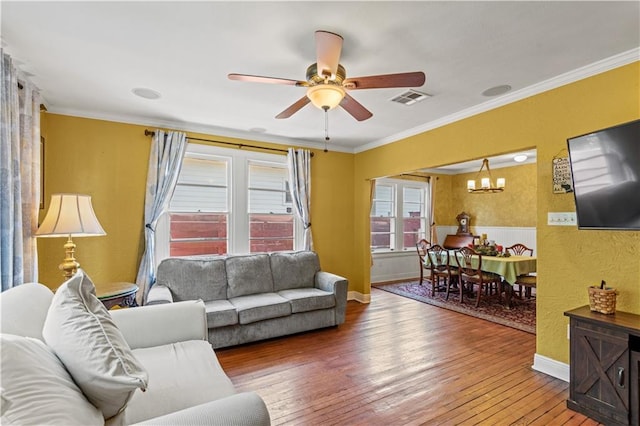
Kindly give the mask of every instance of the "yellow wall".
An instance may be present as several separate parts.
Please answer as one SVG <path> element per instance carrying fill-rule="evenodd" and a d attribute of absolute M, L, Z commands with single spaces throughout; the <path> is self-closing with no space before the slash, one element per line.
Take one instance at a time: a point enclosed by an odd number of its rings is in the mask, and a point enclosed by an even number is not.
<path fill-rule="evenodd" d="M 438 226 L 457 226 L 456 216 L 463 211 L 469 214 L 472 233 L 475 226 L 536 227 L 537 186 L 537 168 L 534 163 L 492 170 L 493 178 L 504 177 L 507 183 L 507 189 L 501 193 L 477 194 L 467 192 L 466 187 L 467 180 L 476 178 L 477 172 L 455 175 L 438 175 L 436 183 L 436 202 L 435 221 Z"/>
<path fill-rule="evenodd" d="M 553 157 L 566 150 L 566 138 L 640 118 L 640 62 L 632 64 L 561 87 L 467 119 L 356 155 L 355 164 L 355 216 L 356 260 L 361 266 L 352 283 L 354 289 L 369 293 L 369 267 L 365 241 L 368 242 L 368 180 L 380 176 L 396 175 L 408 170 L 416 170 L 535 147 L 538 155 L 536 208 L 538 276 L 537 354 L 568 363 L 567 319 L 562 312 L 588 303 L 587 287 L 604 279 L 619 290 L 618 309 L 640 314 L 640 231 L 590 231 L 569 227 L 546 226 L 548 211 L 575 211 L 573 194 L 554 194 L 552 190 L 551 165 Z M 507 192 L 515 190 L 507 180 Z M 526 227 L 531 225 L 531 219 L 527 219 Z"/>
<path fill-rule="evenodd" d="M 120 281 L 134 282 L 143 248 L 143 219 L 145 186 L 151 138 L 144 135 L 145 127 L 126 124 L 45 113 L 42 120 L 42 134 L 45 138 L 45 210 L 41 210 L 41 219 L 48 206 L 51 194 L 58 192 L 77 192 L 91 195 L 95 212 L 107 234 L 103 237 L 76 238 L 76 257 L 100 290 L 101 283 Z M 350 236 L 353 225 L 353 187 L 352 183 L 353 155 L 316 150 L 312 162 L 312 225 L 315 247 L 319 254 L 323 269 L 351 277 L 354 266 L 350 256 L 353 251 L 353 240 Z M 65 241 L 59 238 L 39 238 L 38 242 L 39 252 L 39 281 L 54 289 L 64 280 L 58 266 L 64 256 L 63 245 Z M 190 133 L 190 136 L 266 146 L 270 144 Z"/>

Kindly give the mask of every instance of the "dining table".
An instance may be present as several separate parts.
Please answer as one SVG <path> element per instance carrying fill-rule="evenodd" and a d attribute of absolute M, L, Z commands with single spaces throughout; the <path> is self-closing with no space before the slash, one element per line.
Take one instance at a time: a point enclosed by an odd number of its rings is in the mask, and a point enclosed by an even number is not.
<path fill-rule="evenodd" d="M 482 262 L 481 269 L 486 272 L 490 272 L 495 273 L 501 276 L 503 280 L 503 287 L 505 291 L 507 308 L 511 306 L 511 299 L 513 292 L 513 287 L 518 276 L 534 273 L 536 272 L 536 257 L 513 255 L 507 257 L 499 256 L 482 255 Z M 449 266 L 458 266 L 455 256 L 460 254 L 455 250 L 449 250 Z M 479 256 L 472 256 L 472 267 L 478 267 Z M 425 256 L 425 265 L 429 268 L 429 256 Z"/>

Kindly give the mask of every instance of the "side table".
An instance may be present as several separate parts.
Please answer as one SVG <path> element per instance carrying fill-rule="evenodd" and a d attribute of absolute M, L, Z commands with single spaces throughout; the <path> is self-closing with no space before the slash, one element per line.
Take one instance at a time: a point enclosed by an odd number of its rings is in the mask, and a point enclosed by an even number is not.
<path fill-rule="evenodd" d="M 137 306 L 136 299 L 136 294 L 138 290 L 138 286 L 132 283 L 124 282 L 114 282 L 116 283 L 111 283 L 101 286 L 100 291 L 97 295 L 98 299 L 105 305 L 106 309 L 110 309 L 117 305 L 121 307 L 133 307 Z"/>

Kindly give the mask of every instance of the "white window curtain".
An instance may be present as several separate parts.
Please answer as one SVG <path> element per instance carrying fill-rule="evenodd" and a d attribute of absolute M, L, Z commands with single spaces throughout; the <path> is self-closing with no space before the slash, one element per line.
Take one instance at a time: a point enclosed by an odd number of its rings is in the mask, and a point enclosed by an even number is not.
<path fill-rule="evenodd" d="M 37 261 L 37 244 L 34 236 L 37 226 L 40 198 L 40 181 L 41 177 L 40 160 L 40 96 L 38 91 L 13 64 L 11 57 L 0 49 L 2 60 L 0 66 L 1 89 L 0 98 L 0 114 L 1 118 L 0 135 L 1 144 L 0 149 L 0 227 L 0 275 L 2 291 L 26 282 L 34 282 L 38 280 Z"/>
<path fill-rule="evenodd" d="M 302 223 L 304 229 L 303 242 L 303 250 L 313 250 L 313 243 L 311 227 L 310 209 L 311 189 L 311 174 L 310 169 L 311 155 L 309 150 L 296 150 L 289 148 L 288 150 L 287 161 L 289 172 L 290 189 L 295 213 Z"/>
<path fill-rule="evenodd" d="M 179 132 L 165 132 L 157 129 L 152 139 L 149 161 L 146 190 L 144 220 L 145 250 L 140 264 L 136 282 L 139 288 L 137 295 L 137 304 L 143 305 L 149 289 L 154 283 L 156 270 L 155 259 L 155 231 L 159 218 L 167 209 L 177 182 L 187 145 L 186 134 Z"/>
<path fill-rule="evenodd" d="M 428 196 L 427 205 L 427 238 L 429 242 L 433 245 L 438 243 L 437 232 L 435 220 L 435 201 L 436 187 L 437 177 L 431 176 L 429 179 L 429 184 L 427 192 Z"/>

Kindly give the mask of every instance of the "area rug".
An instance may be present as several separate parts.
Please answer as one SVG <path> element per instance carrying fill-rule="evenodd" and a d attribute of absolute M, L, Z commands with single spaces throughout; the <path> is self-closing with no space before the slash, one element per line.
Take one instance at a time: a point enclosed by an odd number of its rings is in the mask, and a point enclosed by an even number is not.
<path fill-rule="evenodd" d="M 425 280 L 422 286 L 418 281 L 412 281 L 388 284 L 373 284 L 372 287 L 429 304 L 517 329 L 534 334 L 536 329 L 536 305 L 534 301 L 528 301 L 514 300 L 512 308 L 508 309 L 496 299 L 481 300 L 479 308 L 475 308 L 475 298 L 471 299 L 465 295 L 461 305 L 458 294 L 450 294 L 449 300 L 445 300 L 446 292 L 436 292 L 435 296 L 431 296 L 431 284 Z"/>

